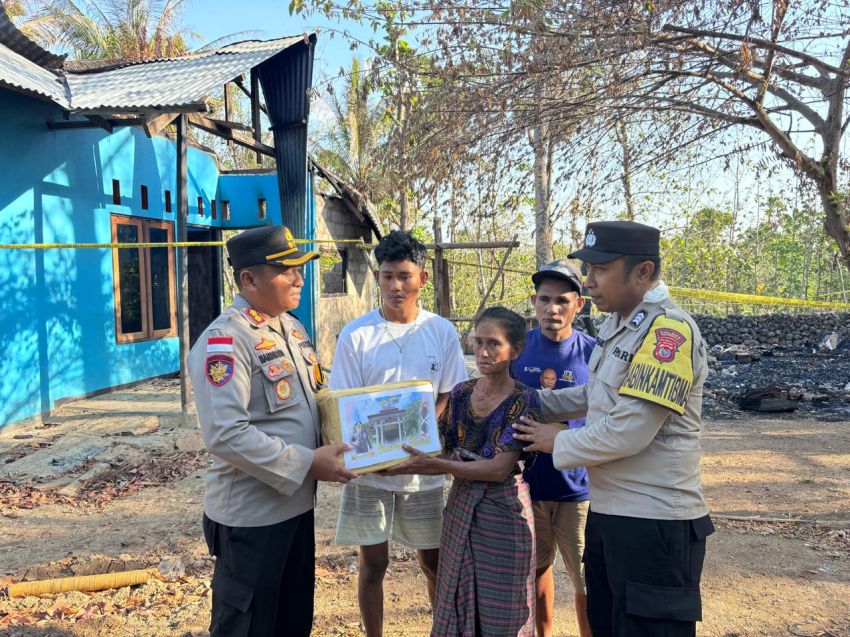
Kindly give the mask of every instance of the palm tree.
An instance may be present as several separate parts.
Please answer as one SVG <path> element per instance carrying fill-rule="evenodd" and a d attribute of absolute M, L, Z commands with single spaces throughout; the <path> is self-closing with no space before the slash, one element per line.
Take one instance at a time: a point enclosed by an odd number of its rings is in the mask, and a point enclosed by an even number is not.
<path fill-rule="evenodd" d="M 49 27 L 51 20 L 46 16 L 40 14 L 40 6 L 43 0 L 0 0 L 2 5 L 8 16 L 26 36 L 43 45 L 51 38 Z"/>
<path fill-rule="evenodd" d="M 68 52 L 71 58 L 83 60 L 106 59 L 135 61 L 174 56 L 188 52 L 190 39 L 201 39 L 196 35 L 188 32 L 180 23 L 182 12 L 189 0 L 9 0 L 4 4 L 12 17 L 18 17 L 22 26 L 32 22 L 39 28 L 30 30 L 30 35 L 45 47 L 55 47 Z"/>
<path fill-rule="evenodd" d="M 380 151 L 382 144 L 386 139 L 390 124 L 384 101 L 375 95 L 370 80 L 368 69 L 361 68 L 360 60 L 353 58 L 342 95 L 331 93 L 331 106 L 333 113 L 333 122 L 319 143 L 317 160 L 346 181 L 380 208 L 388 196 L 387 182 L 385 165 L 380 159 L 382 155 Z"/>

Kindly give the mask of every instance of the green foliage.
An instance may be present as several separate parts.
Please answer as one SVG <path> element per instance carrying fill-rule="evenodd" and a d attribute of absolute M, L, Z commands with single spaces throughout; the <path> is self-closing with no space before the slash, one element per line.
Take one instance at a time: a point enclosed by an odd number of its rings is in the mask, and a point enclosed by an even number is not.
<path fill-rule="evenodd" d="M 662 272 L 664 280 L 672 286 L 790 298 L 817 300 L 839 300 L 845 289 L 844 274 L 833 241 L 826 235 L 821 224 L 821 210 L 809 205 L 789 208 L 785 200 L 779 197 L 770 197 L 760 212 L 756 222 L 745 226 L 736 222 L 732 213 L 711 208 L 704 208 L 685 218 L 683 226 L 662 239 Z M 699 311 L 720 311 L 725 304 L 700 303 L 692 309 Z"/>
<path fill-rule="evenodd" d="M 421 399 L 416 399 L 410 403 L 406 409 L 401 426 L 402 437 L 407 440 L 415 439 L 419 437 L 420 414 L 421 414 L 423 403 Z"/>
<path fill-rule="evenodd" d="M 394 204 L 384 148 L 390 133 L 392 124 L 388 115 L 385 100 L 373 87 L 370 69 L 354 57 L 341 92 L 330 92 L 329 97 L 334 117 L 331 124 L 320 137 L 315 155 L 318 161 L 348 183 L 356 190 L 365 196 L 376 206 L 380 219 L 386 219 L 391 215 Z"/>
<path fill-rule="evenodd" d="M 33 25 L 29 32 L 43 45 L 57 47 L 68 52 L 72 58 L 86 60 L 101 59 L 137 61 L 179 55 L 189 51 L 188 41 L 201 38 L 182 27 L 182 12 L 189 0 L 51 0 L 32 0 L 28 2 L 17 2 L 16 10 L 23 7 L 28 11 L 24 23 Z"/>

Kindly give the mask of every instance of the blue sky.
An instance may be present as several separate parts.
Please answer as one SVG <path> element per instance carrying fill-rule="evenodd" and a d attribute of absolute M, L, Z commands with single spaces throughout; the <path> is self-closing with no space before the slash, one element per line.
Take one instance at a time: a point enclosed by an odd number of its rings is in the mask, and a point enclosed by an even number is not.
<path fill-rule="evenodd" d="M 238 3 L 231 0 L 195 0 L 186 7 L 183 23 L 191 31 L 203 36 L 206 42 L 238 32 L 251 31 L 256 32 L 249 36 L 264 39 L 294 35 L 320 29 L 315 59 L 314 86 L 337 74 L 340 68 L 349 66 L 353 53 L 350 48 L 351 40 L 336 32 L 347 30 L 357 37 L 368 39 L 372 31 L 349 20 L 343 24 L 335 20 L 330 20 L 319 14 L 307 15 L 289 15 L 287 0 L 242 0 Z M 364 57 L 365 51 L 358 54 Z"/>

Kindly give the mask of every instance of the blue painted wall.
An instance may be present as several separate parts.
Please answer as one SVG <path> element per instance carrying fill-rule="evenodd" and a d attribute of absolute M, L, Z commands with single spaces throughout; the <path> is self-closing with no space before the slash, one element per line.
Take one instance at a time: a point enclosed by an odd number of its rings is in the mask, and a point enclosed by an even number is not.
<path fill-rule="evenodd" d="M 104 249 L 0 250 L 0 426 L 49 411 L 60 400 L 178 370 L 178 343 L 176 338 L 121 344 L 115 342 L 112 251 Z M 164 213 L 164 190 L 170 190 L 176 212 L 175 145 L 165 138 L 148 139 L 140 129 L 118 128 L 111 134 L 97 128 L 51 132 L 44 122 L 62 119 L 61 111 L 50 104 L 0 88 L 0 243 L 111 242 L 110 216 L 114 213 L 174 222 L 174 213 Z M 222 224 L 210 221 L 211 199 L 231 199 L 232 218 L 226 227 L 258 226 L 255 192 L 263 192 L 268 203 L 268 222 L 281 223 L 275 176 L 221 177 L 213 157 L 190 147 L 188 162 L 189 224 L 205 226 Z M 122 205 L 112 205 L 112 179 L 121 180 Z M 140 185 L 149 187 L 149 211 L 141 210 Z M 203 197 L 205 216 L 198 216 L 197 197 Z"/>

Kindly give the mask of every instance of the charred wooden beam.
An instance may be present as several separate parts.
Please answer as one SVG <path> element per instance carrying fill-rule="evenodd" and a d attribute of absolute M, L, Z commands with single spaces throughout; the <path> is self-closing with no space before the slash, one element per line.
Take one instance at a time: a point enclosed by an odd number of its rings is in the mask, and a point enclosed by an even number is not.
<path fill-rule="evenodd" d="M 208 121 L 212 122 L 218 127 L 231 130 L 236 130 L 248 132 L 252 132 L 254 130 L 249 126 L 237 121 L 231 121 L 218 119 L 210 117 L 205 117 Z"/>
<path fill-rule="evenodd" d="M 46 122 L 47 128 L 54 131 L 65 130 L 102 128 L 111 132 L 115 127 L 126 126 L 142 126 L 147 122 L 145 118 L 132 117 L 128 118 L 98 118 L 97 122 L 89 118 L 85 120 L 55 121 L 49 120 Z"/>
<path fill-rule="evenodd" d="M 223 93 L 224 91 L 224 112 L 225 120 L 228 121 L 230 120 L 230 112 L 231 108 L 230 101 L 230 96 L 229 83 L 225 83 Z M 228 146 L 232 146 L 233 142 L 228 140 Z"/>
<path fill-rule="evenodd" d="M 167 114 L 157 115 L 147 118 L 142 126 L 146 134 L 149 138 L 159 134 L 176 119 L 179 115 L 175 113 L 169 113 Z"/>
<path fill-rule="evenodd" d="M 88 115 L 87 118 L 89 120 L 94 124 L 112 134 L 114 125 L 107 119 L 101 116 L 97 115 Z"/>
<path fill-rule="evenodd" d="M 256 68 L 252 68 L 250 73 L 251 87 L 251 110 L 253 133 L 254 141 L 260 143 L 262 140 L 261 115 L 259 95 L 260 88 L 259 81 L 259 74 Z M 262 154 L 258 152 L 256 155 L 256 160 L 258 165 L 262 166 Z"/>
<path fill-rule="evenodd" d="M 267 156 L 274 157 L 274 148 L 262 143 L 243 138 L 234 131 L 224 126 L 217 125 L 214 121 L 200 115 L 191 114 L 187 116 L 188 118 L 188 123 L 194 127 L 245 147 Z"/>
<path fill-rule="evenodd" d="M 234 80 L 234 85 L 235 83 L 250 100 L 252 97 L 251 91 L 245 86 L 243 81 L 241 77 Z M 259 105 L 261 111 L 267 115 L 269 114 L 266 107 L 261 101 Z"/>

